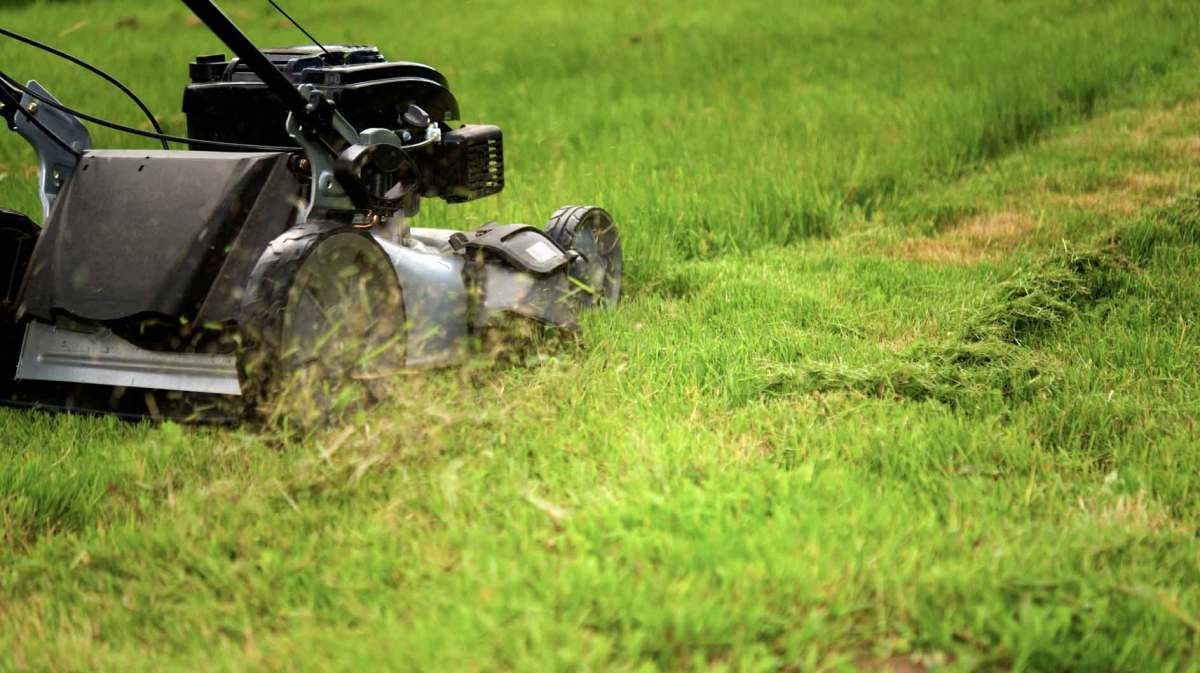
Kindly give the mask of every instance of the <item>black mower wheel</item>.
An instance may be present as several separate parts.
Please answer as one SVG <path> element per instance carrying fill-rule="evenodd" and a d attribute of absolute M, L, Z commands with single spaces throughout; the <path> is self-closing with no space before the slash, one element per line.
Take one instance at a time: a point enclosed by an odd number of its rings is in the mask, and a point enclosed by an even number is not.
<path fill-rule="evenodd" d="M 307 425 L 365 397 L 369 401 L 382 395 L 386 379 L 404 367 L 407 335 L 402 289 L 389 259 L 369 233 L 349 227 L 303 225 L 274 240 L 256 266 L 250 281 L 242 319 L 242 347 L 238 360 L 243 397 L 251 411 L 281 414 Z"/>
<path fill-rule="evenodd" d="M 617 305 L 620 299 L 622 271 L 622 254 L 619 234 L 610 214 L 602 208 L 594 206 L 565 206 L 556 210 L 547 223 L 545 233 L 565 250 L 577 252 L 578 256 L 570 265 L 568 274 L 579 291 L 578 300 L 584 309 L 598 306 L 611 307 Z"/>
<path fill-rule="evenodd" d="M 18 296 L 39 231 L 38 227 L 27 216 L 10 210 L 0 209 L 0 394 L 5 394 L 5 390 L 13 380 L 24 335 L 23 325 L 16 320 Z"/>

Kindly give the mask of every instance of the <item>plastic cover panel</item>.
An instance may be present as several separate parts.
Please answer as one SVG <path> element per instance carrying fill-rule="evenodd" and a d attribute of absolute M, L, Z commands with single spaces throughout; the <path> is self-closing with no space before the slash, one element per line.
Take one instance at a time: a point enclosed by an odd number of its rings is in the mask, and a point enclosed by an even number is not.
<path fill-rule="evenodd" d="M 47 321 L 60 312 L 88 320 L 109 321 L 147 314 L 172 318 L 194 318 L 275 168 L 284 169 L 284 154 L 256 153 L 96 151 L 87 153 L 52 211 L 35 248 L 23 290 L 22 304 L 26 312 Z M 290 223 L 253 222 L 253 226 L 282 231 Z"/>

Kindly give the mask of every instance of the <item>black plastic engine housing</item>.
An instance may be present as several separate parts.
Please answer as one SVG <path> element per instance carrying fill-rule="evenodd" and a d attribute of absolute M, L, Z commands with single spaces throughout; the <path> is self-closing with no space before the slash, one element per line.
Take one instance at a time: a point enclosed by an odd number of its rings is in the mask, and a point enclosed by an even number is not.
<path fill-rule="evenodd" d="M 504 168 L 502 132 L 499 127 L 488 125 L 473 125 L 467 124 L 444 135 L 441 146 L 423 163 L 421 193 L 428 196 L 438 196 L 451 203 L 465 202 L 501 192 L 504 185 Z"/>
<path fill-rule="evenodd" d="M 354 127 L 359 129 L 376 128 L 397 129 L 402 125 L 399 118 L 413 103 L 428 112 L 433 120 L 444 123 L 459 119 L 458 103 L 450 91 L 446 78 L 433 67 L 414 62 L 389 62 L 374 46 L 326 46 L 324 51 L 316 45 L 264 50 L 266 57 L 296 84 L 311 83 L 336 104 L 339 110 Z M 287 109 L 250 69 L 236 59 L 227 59 L 222 55 L 198 56 L 189 68 L 191 83 L 184 91 L 183 110 L 187 117 L 189 137 L 204 140 L 279 146 L 297 146 L 285 131 Z"/>

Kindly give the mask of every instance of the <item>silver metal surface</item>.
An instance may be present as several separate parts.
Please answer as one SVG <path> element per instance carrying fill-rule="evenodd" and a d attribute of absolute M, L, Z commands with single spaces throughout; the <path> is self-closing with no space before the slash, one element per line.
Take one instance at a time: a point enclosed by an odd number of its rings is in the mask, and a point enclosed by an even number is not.
<path fill-rule="evenodd" d="M 411 366 L 429 366 L 450 363 L 465 356 L 468 350 L 467 293 L 463 280 L 464 257 L 444 253 L 415 239 L 405 244 L 397 244 L 378 234 L 374 237 L 388 255 L 397 273 L 403 291 L 408 329 L 407 364 Z"/>
<path fill-rule="evenodd" d="M 106 329 L 89 332 L 69 330 L 34 321 L 27 327 L 16 375 L 16 379 L 52 381 L 231 395 L 240 395 L 235 356 L 231 355 L 216 355 L 189 353 L 168 353 L 144 350 L 122 339 Z"/>
<path fill-rule="evenodd" d="M 474 316 L 464 280 L 465 257 L 454 252 L 450 243 L 454 230 L 411 228 L 405 241 L 398 244 L 376 233 L 375 238 L 389 256 L 403 288 L 409 332 L 407 364 L 411 366 L 450 364 L 469 354 L 470 321 L 475 318 L 485 324 L 505 313 L 512 313 L 541 322 L 560 325 L 569 329 L 578 329 L 575 302 L 571 301 L 572 289 L 565 273 L 534 274 L 498 261 L 490 261 L 485 264 L 481 290 L 481 301 Z"/>
<path fill-rule="evenodd" d="M 45 127 L 77 152 L 82 152 L 91 148 L 91 139 L 86 129 L 76 118 L 48 105 L 40 105 L 37 100 L 28 94 L 24 94 L 20 100 L 21 109 L 14 117 L 16 132 L 28 141 L 38 155 L 39 163 L 39 194 L 43 209 L 43 220 L 49 215 L 50 209 L 60 190 L 75 170 L 79 157 L 63 147 L 30 120 L 31 114 Z M 56 100 L 49 92 L 35 81 L 28 81 L 28 88 L 52 100 Z"/>
<path fill-rule="evenodd" d="M 411 227 L 408 231 L 408 235 L 416 241 L 443 254 L 448 255 L 453 254 L 453 249 L 450 243 L 450 238 L 453 234 L 461 232 L 454 230 Z"/>
<path fill-rule="evenodd" d="M 486 265 L 481 312 L 482 322 L 487 323 L 504 313 L 512 313 L 544 323 L 557 325 L 573 330 L 578 329 L 576 310 L 570 298 L 570 283 L 562 269 L 549 274 L 536 275 L 501 263 L 490 263 Z"/>

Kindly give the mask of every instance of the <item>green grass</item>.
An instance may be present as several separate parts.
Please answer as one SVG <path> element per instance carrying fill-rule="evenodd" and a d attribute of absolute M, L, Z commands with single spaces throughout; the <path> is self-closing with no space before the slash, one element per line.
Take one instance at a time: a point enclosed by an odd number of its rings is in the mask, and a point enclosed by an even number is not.
<path fill-rule="evenodd" d="M 505 127 L 511 184 L 500 197 L 460 207 L 425 204 L 424 226 L 470 226 L 492 219 L 538 222 L 563 202 L 597 202 L 612 209 L 626 242 L 627 296 L 618 311 L 587 316 L 585 348 L 547 354 L 538 367 L 497 369 L 482 365 L 398 381 L 395 402 L 302 438 L 255 428 L 196 428 L 0 410 L 0 670 L 966 670 L 1093 671 L 1200 670 L 1200 369 L 1200 285 L 1200 184 L 1193 169 L 1200 143 L 1198 9 L 1188 2 L 766 3 L 466 3 L 458 12 L 359 0 L 337 3 L 288 2 L 322 39 L 378 43 L 390 57 L 429 61 L 448 72 L 467 119 Z M 175 132 L 187 59 L 221 49 L 173 3 L 25 3 L 0 10 L 0 22 L 93 59 L 134 86 Z M 131 107 L 99 83 L 15 45 L 0 44 L 2 69 L 41 81 L 68 103 L 137 123 Z M 0 203 L 35 212 L 28 150 L 11 134 L 0 145 Z M 229 1 L 225 6 L 263 45 L 297 41 L 259 2 Z M 96 131 L 99 144 L 150 145 Z"/>

